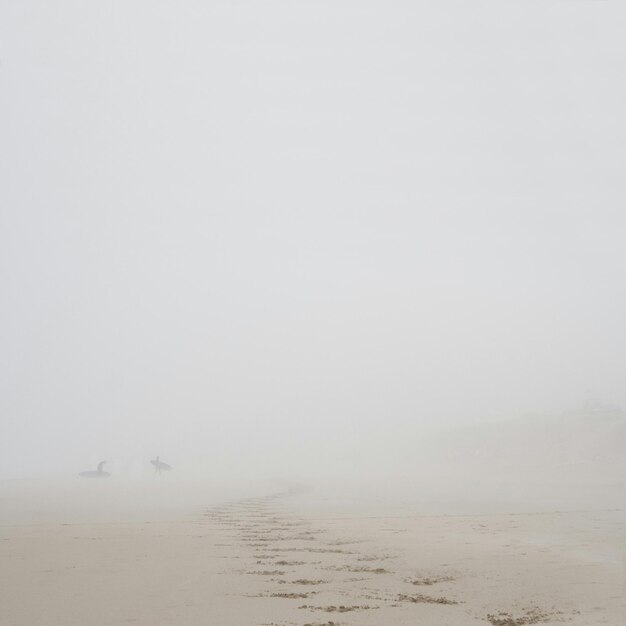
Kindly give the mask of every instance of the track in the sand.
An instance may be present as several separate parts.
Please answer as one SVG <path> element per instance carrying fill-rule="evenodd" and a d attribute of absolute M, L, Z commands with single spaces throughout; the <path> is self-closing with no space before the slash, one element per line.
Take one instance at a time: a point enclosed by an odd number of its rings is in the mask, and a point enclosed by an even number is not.
<path fill-rule="evenodd" d="M 243 500 L 212 509 L 205 514 L 210 523 L 225 530 L 233 547 L 243 548 L 246 555 L 238 560 L 238 569 L 228 572 L 261 577 L 265 583 L 263 591 L 254 596 L 267 598 L 268 602 L 293 602 L 303 615 L 300 622 L 272 622 L 273 626 L 302 626 L 347 624 L 350 614 L 390 607 L 396 608 L 410 604 L 429 603 L 442 606 L 459 604 L 453 597 L 415 592 L 420 579 L 399 579 L 394 570 L 395 554 L 371 554 L 366 551 L 367 542 L 363 537 L 353 538 L 333 537 L 329 528 L 317 526 L 310 521 L 288 514 L 281 505 L 291 494 L 277 494 L 268 496 Z M 434 586 L 450 588 L 453 578 L 442 575 L 432 574 L 422 580 L 430 589 Z M 397 593 L 401 587 L 406 593 Z"/>

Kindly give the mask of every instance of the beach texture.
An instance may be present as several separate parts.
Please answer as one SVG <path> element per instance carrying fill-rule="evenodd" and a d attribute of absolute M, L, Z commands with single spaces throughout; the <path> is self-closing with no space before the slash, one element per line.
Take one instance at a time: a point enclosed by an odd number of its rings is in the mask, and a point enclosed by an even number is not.
<path fill-rule="evenodd" d="M 306 502 L 306 497 L 281 494 L 235 501 L 210 508 L 181 521 L 17 525 L 1 527 L 0 556 L 0 624 L 14 626 L 81 626 L 121 624 L 150 625 L 160 624 L 281 626 L 426 624 L 432 626 L 559 624 L 620 626 L 626 614 L 623 539 L 625 513 L 618 511 L 476 516 L 357 515 L 330 513 L 322 505 Z"/>

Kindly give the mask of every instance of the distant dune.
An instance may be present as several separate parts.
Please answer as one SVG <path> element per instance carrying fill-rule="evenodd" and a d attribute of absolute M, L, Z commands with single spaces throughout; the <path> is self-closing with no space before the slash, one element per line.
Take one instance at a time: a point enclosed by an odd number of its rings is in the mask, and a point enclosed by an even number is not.
<path fill-rule="evenodd" d="M 438 436 L 431 451 L 440 459 L 452 463 L 470 462 L 475 468 L 507 470 L 515 472 L 550 471 L 555 472 L 581 470 L 597 475 L 605 474 L 609 476 L 617 469 L 626 469 L 626 412 L 616 409 L 564 413 L 557 416 L 547 416 L 521 419 L 478 426 L 445 433 Z"/>
<path fill-rule="evenodd" d="M 548 416 L 534 417 L 445 431 L 423 441 L 415 462 L 420 476 L 430 478 L 434 485 L 433 495 L 457 494 L 457 502 L 489 501 L 491 505 L 501 502 L 511 507 L 534 508 L 626 508 L 626 412 L 612 408 L 599 408 Z"/>

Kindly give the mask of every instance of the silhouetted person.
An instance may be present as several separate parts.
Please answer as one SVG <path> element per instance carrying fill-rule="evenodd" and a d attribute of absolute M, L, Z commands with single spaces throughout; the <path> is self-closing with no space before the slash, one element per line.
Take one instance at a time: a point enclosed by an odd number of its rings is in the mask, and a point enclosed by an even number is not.
<path fill-rule="evenodd" d="M 103 467 L 106 462 L 107 461 L 103 461 L 98 464 L 96 471 L 87 471 L 79 473 L 79 476 L 83 477 L 92 478 L 105 478 L 110 476 L 110 473 L 103 471 Z"/>
<path fill-rule="evenodd" d="M 155 472 L 160 474 L 161 471 L 168 471 L 172 470 L 172 467 L 166 463 L 160 461 L 160 459 L 158 455 L 156 458 L 150 461 L 155 467 Z"/>

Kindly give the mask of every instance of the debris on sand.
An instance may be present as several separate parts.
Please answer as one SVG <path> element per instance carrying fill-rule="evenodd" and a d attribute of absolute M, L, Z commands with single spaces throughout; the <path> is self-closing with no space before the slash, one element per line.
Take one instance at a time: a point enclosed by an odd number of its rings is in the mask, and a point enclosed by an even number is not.
<path fill-rule="evenodd" d="M 434 597 L 421 594 L 413 595 L 401 594 L 397 597 L 399 601 L 403 601 L 415 603 L 442 604 L 440 605 L 452 605 L 459 604 L 458 602 L 444 597 Z"/>
<path fill-rule="evenodd" d="M 346 605 L 335 606 L 333 605 L 324 607 L 318 606 L 306 605 L 302 605 L 297 608 L 304 609 L 317 610 L 327 612 L 335 612 L 342 613 L 352 611 L 367 610 L 375 608 L 379 608 L 366 605 L 360 605 L 344 606 Z"/>
<path fill-rule="evenodd" d="M 328 581 L 320 579 L 319 580 L 305 579 L 297 579 L 289 581 L 282 579 L 275 582 L 282 584 L 305 585 L 319 585 L 328 583 Z"/>
<path fill-rule="evenodd" d="M 454 581 L 454 578 L 451 576 L 435 576 L 433 577 L 424 577 L 410 580 L 406 581 L 413 585 L 418 586 L 430 586 L 435 584 Z"/>
<path fill-rule="evenodd" d="M 524 609 L 524 615 L 516 617 L 507 612 L 500 612 L 496 614 L 487 614 L 487 620 L 493 626 L 524 626 L 536 624 L 553 620 L 560 612 L 550 613 L 537 608 L 532 608 Z"/>
<path fill-rule="evenodd" d="M 356 573 L 385 574 L 394 573 L 384 568 L 357 567 L 354 567 L 345 565 L 343 566 L 327 566 L 322 569 L 333 571 L 344 571 Z"/>

